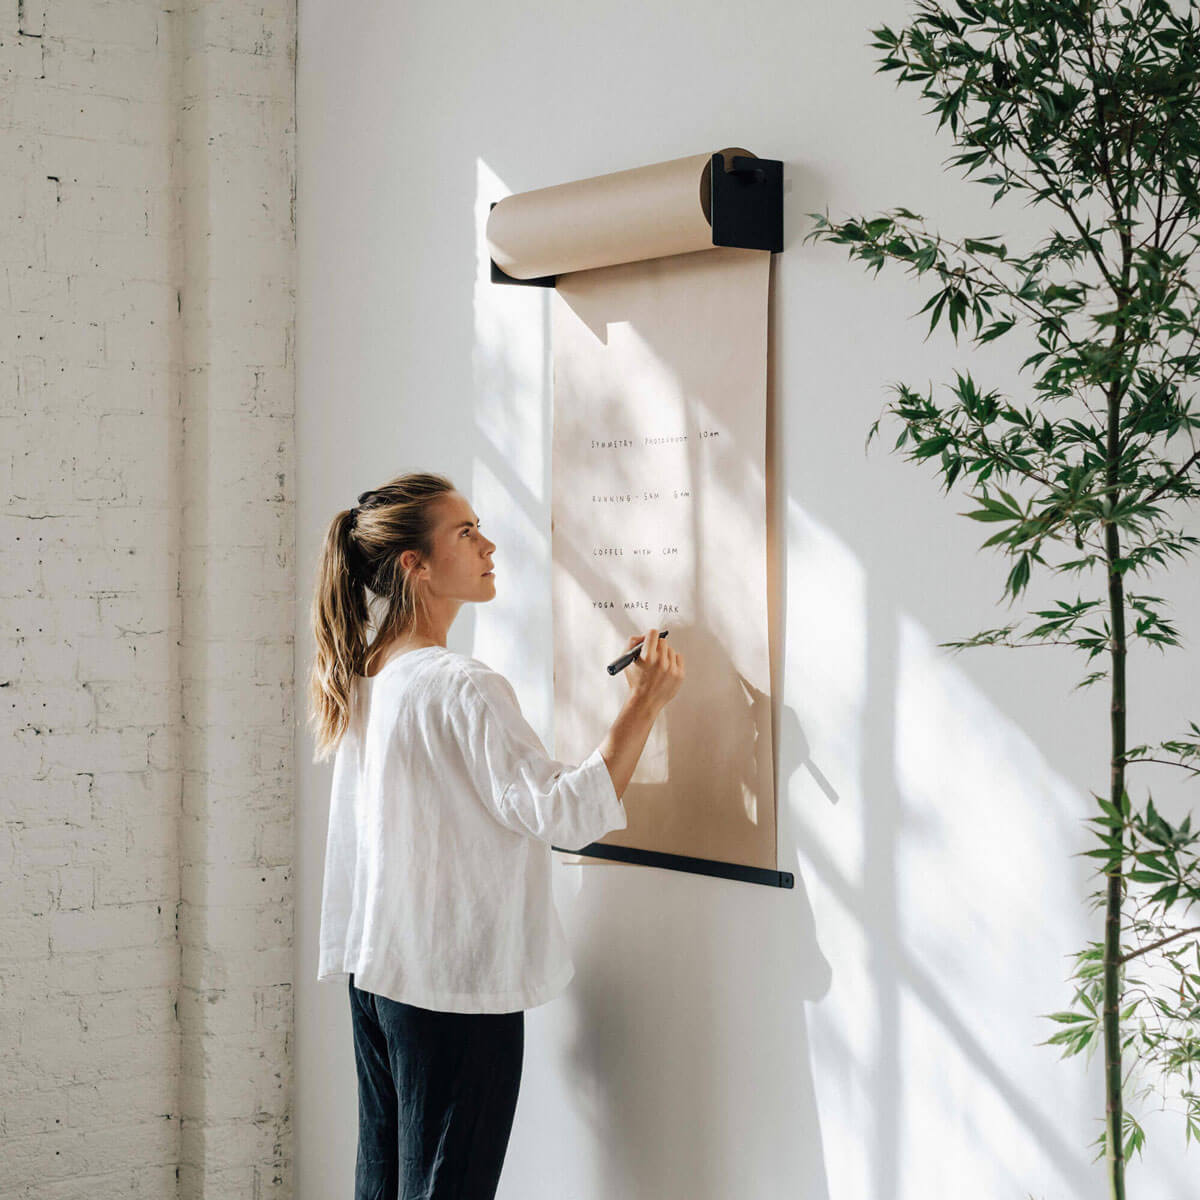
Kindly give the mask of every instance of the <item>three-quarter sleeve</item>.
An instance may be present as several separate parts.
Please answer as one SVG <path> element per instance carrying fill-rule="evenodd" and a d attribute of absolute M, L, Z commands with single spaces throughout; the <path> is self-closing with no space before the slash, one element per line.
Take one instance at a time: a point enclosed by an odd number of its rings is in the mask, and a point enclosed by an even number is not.
<path fill-rule="evenodd" d="M 474 660 L 470 669 L 464 671 L 453 703 L 448 707 L 450 732 L 483 804 L 497 821 L 509 829 L 566 850 L 579 850 L 608 832 L 627 827 L 627 815 L 598 747 L 576 766 L 551 758 L 537 734 L 522 715 L 515 691 L 504 676 Z"/>

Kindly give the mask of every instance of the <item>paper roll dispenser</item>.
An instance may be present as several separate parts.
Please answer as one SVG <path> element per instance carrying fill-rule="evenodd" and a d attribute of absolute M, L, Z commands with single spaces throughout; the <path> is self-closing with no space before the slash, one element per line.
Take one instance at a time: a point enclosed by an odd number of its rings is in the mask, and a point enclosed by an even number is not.
<path fill-rule="evenodd" d="M 708 155 L 696 155 L 509 196 L 491 205 L 487 227 L 492 282 L 553 287 L 558 274 L 724 246 L 780 252 L 783 248 L 783 161 L 760 158 L 736 146 Z"/>

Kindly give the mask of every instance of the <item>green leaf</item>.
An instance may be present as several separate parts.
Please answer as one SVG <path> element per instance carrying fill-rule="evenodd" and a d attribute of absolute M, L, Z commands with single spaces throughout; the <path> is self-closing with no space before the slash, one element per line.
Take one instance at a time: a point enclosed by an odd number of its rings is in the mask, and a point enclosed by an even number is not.
<path fill-rule="evenodd" d="M 952 435 L 937 435 L 920 443 L 912 452 L 912 457 L 920 459 L 929 457 L 941 451 L 954 440 Z"/>
<path fill-rule="evenodd" d="M 1068 1011 L 1063 1012 L 1040 1014 L 1043 1016 L 1061 1023 L 1094 1022 L 1094 1017 L 1088 1014 L 1084 1014 Z"/>
<path fill-rule="evenodd" d="M 1030 556 L 1028 552 L 1021 552 L 1017 562 L 1010 572 L 1006 584 L 1006 591 L 1010 591 L 1015 598 L 1027 584 L 1030 576 L 1030 568 L 1029 564 Z"/>
<path fill-rule="evenodd" d="M 1016 323 L 1015 319 L 999 320 L 992 323 L 978 340 L 980 344 L 989 342 L 1007 333 Z"/>
<path fill-rule="evenodd" d="M 996 256 L 1002 259 L 1007 257 L 1007 247 L 1002 243 L 997 247 L 982 239 L 965 238 L 964 247 L 968 253 L 982 253 Z"/>

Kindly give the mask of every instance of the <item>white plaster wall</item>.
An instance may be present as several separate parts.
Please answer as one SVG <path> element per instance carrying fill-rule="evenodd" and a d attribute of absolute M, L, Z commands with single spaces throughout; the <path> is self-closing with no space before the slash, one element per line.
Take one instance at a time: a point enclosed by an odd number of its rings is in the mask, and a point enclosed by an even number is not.
<path fill-rule="evenodd" d="M 775 258 L 772 369 L 773 500 L 781 519 L 775 685 L 781 868 L 796 873 L 792 892 L 624 865 L 554 868 L 578 974 L 563 997 L 528 1013 L 524 1078 L 500 1194 L 503 1200 L 993 1200 L 1089 1198 L 1103 1190 L 1102 1165 L 1090 1163 L 1104 1108 L 1099 1069 L 1038 1044 L 1056 1027 L 1037 1015 L 1067 1007 L 1069 956 L 1102 930 L 1086 907 L 1089 791 L 1106 788 L 1107 697 L 1072 690 L 1084 663 L 1067 652 L 981 649 L 953 659 L 935 646 L 1016 616 L 997 603 L 1008 564 L 979 545 L 989 531 L 961 517 L 963 495 L 940 496 L 934 473 L 887 453 L 899 429 L 885 424 L 868 457 L 862 445 L 895 380 L 942 389 L 956 367 L 1023 400 L 1029 393 L 1015 338 L 975 353 L 915 315 L 932 289 L 892 268 L 875 278 L 836 247 L 800 243 L 813 210 L 839 217 L 907 205 L 949 236 L 1004 234 L 1011 246 L 1040 239 L 1053 221 L 942 168 L 955 147 L 914 87 L 877 73 L 870 29 L 907 23 L 908 3 L 519 3 L 422 0 L 402 5 L 302 3 L 299 42 L 298 687 L 311 655 L 306 588 L 328 520 L 360 491 L 403 469 L 447 472 L 472 500 L 497 548 L 497 599 L 460 615 L 449 642 L 510 674 L 531 720 L 550 743 L 548 296 L 488 284 L 480 234 L 489 202 L 505 194 L 737 143 L 786 163 L 786 250 Z M 348 1194 L 356 1149 L 356 1083 L 344 987 L 314 982 L 329 773 L 297 739 L 297 1185 L 302 1200 Z M 1130 743 L 1179 735 L 1198 711 L 1192 651 L 1152 654 L 1139 646 L 1129 669 Z M 1191 1194 L 1181 1120 L 1142 1107 L 1150 1162 L 1131 1166 L 1129 1195 L 1179 1200 Z M 1200 592 L 1193 564 L 1144 590 L 1172 598 L 1186 637 L 1194 637 Z M 1188 793 L 1165 769 L 1142 768 L 1131 785 L 1180 813 Z M 1077 590 L 1066 580 L 1033 588 L 1027 609 Z"/>

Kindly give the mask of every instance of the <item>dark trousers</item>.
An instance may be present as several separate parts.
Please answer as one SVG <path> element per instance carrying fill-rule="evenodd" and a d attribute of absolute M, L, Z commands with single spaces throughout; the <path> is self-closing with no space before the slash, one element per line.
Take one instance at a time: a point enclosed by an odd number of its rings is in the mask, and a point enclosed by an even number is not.
<path fill-rule="evenodd" d="M 493 1200 L 497 1187 L 513 1121 L 521 1077 L 524 1043 L 524 1010 L 498 1014 L 441 1012 L 406 1004 L 357 988 L 350 974 L 349 989 L 359 1097 L 359 1131 L 354 1200 Z"/>

